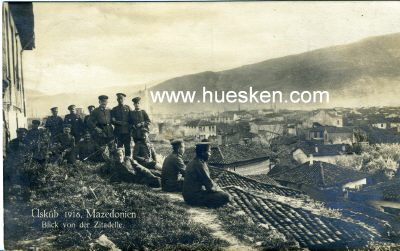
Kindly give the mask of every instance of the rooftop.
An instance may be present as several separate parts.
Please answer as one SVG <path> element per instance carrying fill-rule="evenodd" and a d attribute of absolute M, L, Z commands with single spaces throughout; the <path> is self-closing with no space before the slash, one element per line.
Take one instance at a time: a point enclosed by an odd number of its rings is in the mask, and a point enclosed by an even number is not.
<path fill-rule="evenodd" d="M 368 174 L 356 171 L 351 169 L 328 163 L 320 161 L 314 161 L 310 166 L 310 162 L 307 162 L 298 166 L 284 171 L 279 173 L 271 174 L 269 175 L 274 179 L 280 181 L 284 181 L 297 184 L 301 184 L 308 185 L 316 187 L 323 188 L 338 186 L 349 182 L 356 181 L 368 177 Z"/>
<path fill-rule="evenodd" d="M 21 45 L 24 50 L 31 50 L 35 47 L 34 32 L 34 21 L 33 8 L 32 3 L 26 2 L 9 2 L 8 4 L 11 12 L 20 37 Z"/>

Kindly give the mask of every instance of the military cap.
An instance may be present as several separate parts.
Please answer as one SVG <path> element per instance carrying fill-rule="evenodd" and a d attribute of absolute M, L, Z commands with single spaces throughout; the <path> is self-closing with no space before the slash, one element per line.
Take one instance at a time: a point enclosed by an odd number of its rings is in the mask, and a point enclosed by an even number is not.
<path fill-rule="evenodd" d="M 126 94 L 122 93 L 117 93 L 116 96 L 118 97 L 123 96 L 121 97 L 126 97 Z"/>
<path fill-rule="evenodd" d="M 40 120 L 32 120 L 32 124 L 40 125 L 41 121 L 40 123 Z"/>
<path fill-rule="evenodd" d="M 73 105 L 69 105 L 68 108 L 68 110 L 71 110 L 77 106 Z"/>
<path fill-rule="evenodd" d="M 170 144 L 172 145 L 176 145 L 181 144 L 184 142 L 182 139 L 173 139 L 175 140 L 171 140 Z"/>
<path fill-rule="evenodd" d="M 94 108 L 96 107 L 93 105 L 89 105 L 87 108 L 89 109 Z"/>
<path fill-rule="evenodd" d="M 58 110 L 58 107 L 53 107 L 49 110 L 53 111 Z"/>
<path fill-rule="evenodd" d="M 23 133 L 23 132 L 27 133 L 29 131 L 25 128 L 19 128 L 15 131 L 18 133 Z"/>
<path fill-rule="evenodd" d="M 71 128 L 72 125 L 67 123 L 62 125 L 64 126 L 62 127 L 67 128 Z"/>
<path fill-rule="evenodd" d="M 196 144 L 196 150 L 198 150 L 205 151 L 209 149 L 211 143 L 206 140 L 202 140 L 202 141 Z"/>
<path fill-rule="evenodd" d="M 107 100 L 108 98 L 108 96 L 106 95 L 101 95 L 97 98 L 100 100 Z"/>
<path fill-rule="evenodd" d="M 86 130 L 84 133 L 84 136 L 88 135 L 91 136 L 91 135 L 90 131 Z"/>
<path fill-rule="evenodd" d="M 132 99 L 133 103 L 137 103 L 142 99 L 140 97 L 136 97 Z"/>

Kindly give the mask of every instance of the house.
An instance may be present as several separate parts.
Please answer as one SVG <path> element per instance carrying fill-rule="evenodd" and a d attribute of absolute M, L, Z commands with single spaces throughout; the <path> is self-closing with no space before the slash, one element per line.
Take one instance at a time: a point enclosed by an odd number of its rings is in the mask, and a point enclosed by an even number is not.
<path fill-rule="evenodd" d="M 318 123 L 313 123 L 313 128 L 307 129 L 306 140 L 314 140 L 323 142 L 325 144 L 352 144 L 356 142 L 356 139 L 354 133 L 354 129 L 351 127 L 342 127 L 328 126 L 324 126 Z"/>
<path fill-rule="evenodd" d="M 388 118 L 388 127 L 392 129 L 394 129 L 398 132 L 400 132 L 400 118 L 398 117 L 394 117 L 392 118 Z"/>
<path fill-rule="evenodd" d="M 367 184 L 367 180 L 368 174 L 357 171 L 329 163 L 320 161 L 315 161 L 311 160 L 300 165 L 280 173 L 270 174 L 271 177 L 282 185 L 301 190 L 305 192 L 312 197 L 319 200 L 333 200 L 339 196 L 342 196 L 346 190 L 358 190 Z"/>
<path fill-rule="evenodd" d="M 317 143 L 310 141 L 305 141 L 299 143 L 298 147 L 292 152 L 293 159 L 297 161 L 300 164 L 313 160 L 327 162 L 332 164 L 336 164 L 336 159 L 341 156 L 346 155 L 352 154 L 350 145 L 346 144 L 336 144 L 326 145 Z"/>
<path fill-rule="evenodd" d="M 198 119 L 200 120 L 193 120 L 189 121 L 185 124 L 183 128 L 184 136 L 194 136 L 198 139 L 207 139 L 211 136 L 216 136 L 217 128 L 216 130 L 216 125 L 215 123 L 204 120 Z"/>
<path fill-rule="evenodd" d="M 304 128 L 310 128 L 315 122 L 320 124 L 322 125 L 338 127 L 343 127 L 343 116 L 338 114 L 336 111 L 318 110 L 313 112 L 312 112 L 307 119 L 303 121 L 302 126 Z"/>
<path fill-rule="evenodd" d="M 35 47 L 34 34 L 34 20 L 32 3 L 4 2 L 3 7 L 2 19 L 3 27 L 2 32 L 3 52 L 2 56 L 3 64 L 3 86 L 2 90 L 3 104 L 3 149 L 4 153 L 8 143 L 12 139 L 16 137 L 16 129 L 20 127 L 27 127 L 26 100 L 25 93 L 23 69 L 23 52 L 26 50 L 31 50 Z"/>

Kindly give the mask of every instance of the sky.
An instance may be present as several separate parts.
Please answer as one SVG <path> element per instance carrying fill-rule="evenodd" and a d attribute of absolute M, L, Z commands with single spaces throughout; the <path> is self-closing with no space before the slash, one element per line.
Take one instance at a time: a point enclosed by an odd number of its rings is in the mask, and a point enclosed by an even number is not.
<path fill-rule="evenodd" d="M 367 37 L 400 32 L 400 2 L 252 2 L 188 3 L 106 3 L 93 2 L 77 3 L 71 2 L 58 3 L 34 2 L 34 8 L 36 49 L 23 53 L 25 88 L 51 94 L 87 92 L 115 86 L 129 86 L 136 87 L 155 84 L 174 77 L 206 71 L 220 71 L 273 58 L 299 53 L 330 46 L 354 42 Z"/>

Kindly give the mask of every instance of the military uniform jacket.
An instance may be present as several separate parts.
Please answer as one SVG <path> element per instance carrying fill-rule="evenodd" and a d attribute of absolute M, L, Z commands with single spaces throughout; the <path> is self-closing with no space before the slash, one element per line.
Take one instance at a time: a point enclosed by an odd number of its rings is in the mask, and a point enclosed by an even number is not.
<path fill-rule="evenodd" d="M 93 141 L 92 140 L 88 141 L 84 141 L 86 140 L 79 142 L 76 148 L 76 150 L 79 156 L 79 159 L 82 160 L 90 156 L 94 157 L 92 158 L 94 159 L 98 157 L 95 153 L 97 152 L 99 156 L 100 155 L 102 154 L 100 146 Z"/>
<path fill-rule="evenodd" d="M 69 124 L 71 124 L 71 134 L 76 137 L 80 137 L 83 133 L 84 126 L 81 118 L 75 114 L 67 114 L 64 119 L 64 123 Z"/>
<path fill-rule="evenodd" d="M 181 155 L 175 153 L 171 153 L 164 161 L 162 168 L 162 173 L 161 180 L 162 188 L 168 190 L 168 189 L 175 190 L 178 185 L 178 176 L 180 173 L 183 177 L 185 175 L 185 171 L 186 167 L 183 160 Z"/>
<path fill-rule="evenodd" d="M 207 166 L 206 162 L 196 157 L 187 165 L 185 178 L 183 184 L 183 191 L 182 193 L 185 198 L 190 198 L 195 195 L 203 191 L 202 187 L 204 186 L 206 191 L 211 191 L 214 186 L 216 186 L 212 180 L 210 176 L 208 165 Z"/>
<path fill-rule="evenodd" d="M 61 134 L 57 135 L 55 139 L 55 143 L 61 144 L 60 145 L 61 151 L 63 151 L 69 149 L 73 149 L 75 145 L 75 139 L 72 135 L 63 133 L 64 134 Z"/>
<path fill-rule="evenodd" d="M 111 120 L 113 125 L 115 126 L 114 131 L 115 134 L 129 134 L 130 132 L 130 114 L 131 110 L 129 106 L 125 105 L 119 106 L 121 105 L 118 105 L 111 110 Z"/>
<path fill-rule="evenodd" d="M 98 107 L 93 110 L 93 111 L 88 120 L 90 128 L 94 130 L 96 127 L 102 130 L 104 138 L 105 137 L 113 137 L 113 129 L 111 123 L 111 112 L 109 109 L 105 108 Z"/>
<path fill-rule="evenodd" d="M 16 138 L 12 140 L 8 143 L 7 154 L 7 155 L 12 154 L 17 154 L 15 155 L 21 154 L 25 154 L 28 149 L 27 150 L 27 146 L 26 141 Z"/>
<path fill-rule="evenodd" d="M 63 132 L 63 121 L 61 117 L 59 116 L 49 116 L 46 121 L 45 126 L 45 128 L 49 130 L 51 134 L 52 138 L 53 137 Z"/>
<path fill-rule="evenodd" d="M 89 125 L 89 121 L 88 123 L 90 116 L 91 115 L 87 115 L 85 116 L 83 121 L 85 130 L 89 130 L 90 129 Z"/>
<path fill-rule="evenodd" d="M 152 145 L 149 143 L 142 142 L 140 141 L 135 144 L 133 153 L 134 159 L 138 161 L 139 163 L 143 163 L 149 160 L 152 161 L 157 161 L 156 154 L 154 149 Z"/>
<path fill-rule="evenodd" d="M 33 129 L 29 130 L 25 139 L 28 149 L 33 153 L 32 157 L 35 159 L 39 159 L 41 160 L 46 158 L 46 155 L 49 147 L 50 141 L 49 143 L 49 138 L 45 136 L 44 131 L 41 129 Z"/>

